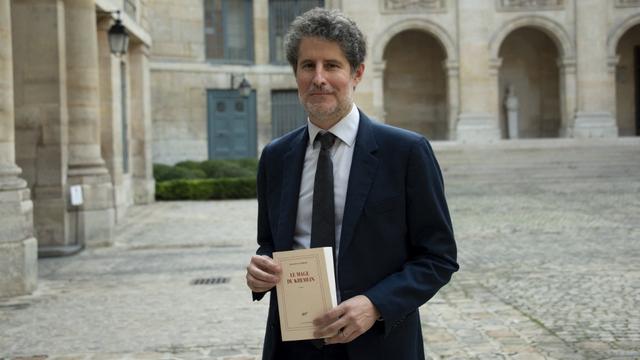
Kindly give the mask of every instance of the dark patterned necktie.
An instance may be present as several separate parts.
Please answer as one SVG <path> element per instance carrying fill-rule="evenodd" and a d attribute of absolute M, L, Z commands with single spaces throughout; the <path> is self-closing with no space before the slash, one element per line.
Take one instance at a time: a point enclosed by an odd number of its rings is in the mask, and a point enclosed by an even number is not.
<path fill-rule="evenodd" d="M 332 247 L 335 256 L 335 217 L 334 194 L 333 167 L 330 150 L 335 140 L 335 134 L 327 133 L 317 135 L 315 140 L 320 142 L 321 148 L 319 153 L 314 183 L 311 235 L 310 247 Z"/>

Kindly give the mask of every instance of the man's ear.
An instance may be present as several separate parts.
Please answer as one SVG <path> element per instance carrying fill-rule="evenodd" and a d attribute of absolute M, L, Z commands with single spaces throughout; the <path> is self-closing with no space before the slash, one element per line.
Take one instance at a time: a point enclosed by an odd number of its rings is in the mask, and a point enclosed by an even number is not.
<path fill-rule="evenodd" d="M 355 70 L 353 76 L 353 78 L 356 86 L 359 82 L 360 82 L 363 76 L 365 70 L 365 66 L 364 63 L 361 63 Z"/>

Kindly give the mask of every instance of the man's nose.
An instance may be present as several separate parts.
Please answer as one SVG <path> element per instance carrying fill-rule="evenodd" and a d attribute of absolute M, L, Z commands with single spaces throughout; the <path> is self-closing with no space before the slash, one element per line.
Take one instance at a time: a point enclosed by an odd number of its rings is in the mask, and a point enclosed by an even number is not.
<path fill-rule="evenodd" d="M 324 85 L 326 82 L 326 75 L 324 70 L 321 66 L 317 66 L 314 73 L 313 81 L 314 85 L 319 86 Z"/>

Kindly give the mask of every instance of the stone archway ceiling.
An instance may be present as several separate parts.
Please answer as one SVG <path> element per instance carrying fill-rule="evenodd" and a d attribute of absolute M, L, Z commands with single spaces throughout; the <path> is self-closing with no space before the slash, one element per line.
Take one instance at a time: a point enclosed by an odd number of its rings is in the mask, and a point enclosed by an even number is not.
<path fill-rule="evenodd" d="M 447 76 L 442 64 L 446 58 L 446 53 L 441 43 L 433 36 L 419 29 L 412 29 L 397 34 L 390 40 L 384 52 L 384 57 L 386 64 L 383 83 L 385 112 L 387 116 L 387 123 L 419 133 L 432 140 L 443 140 L 448 139 L 447 102 Z M 405 51 L 409 47 L 413 51 Z"/>
<path fill-rule="evenodd" d="M 499 70 L 499 86 L 501 106 L 501 131 L 504 138 L 541 138 L 558 137 L 561 121 L 559 83 L 559 73 L 557 64 L 558 50 L 550 37 L 544 32 L 534 27 L 523 27 L 513 31 L 505 38 L 500 49 L 499 56 L 502 60 L 502 64 Z M 510 121 L 505 111 L 507 101 L 505 92 L 507 87 L 512 87 L 515 91 L 515 95 L 518 105 L 516 110 L 511 112 L 511 117 L 516 117 L 518 121 Z"/>

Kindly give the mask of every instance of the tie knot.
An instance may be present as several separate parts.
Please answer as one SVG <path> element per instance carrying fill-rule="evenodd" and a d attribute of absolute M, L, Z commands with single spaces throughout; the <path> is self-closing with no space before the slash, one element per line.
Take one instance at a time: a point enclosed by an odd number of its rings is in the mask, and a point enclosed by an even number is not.
<path fill-rule="evenodd" d="M 335 141 L 335 135 L 329 132 L 325 132 L 324 134 L 318 133 L 315 140 L 320 142 L 321 146 L 321 149 L 324 150 L 330 149 L 333 145 Z"/>

